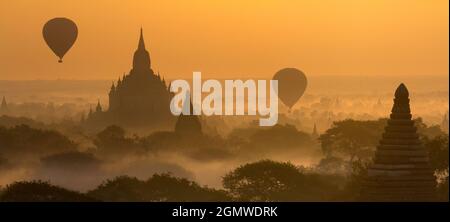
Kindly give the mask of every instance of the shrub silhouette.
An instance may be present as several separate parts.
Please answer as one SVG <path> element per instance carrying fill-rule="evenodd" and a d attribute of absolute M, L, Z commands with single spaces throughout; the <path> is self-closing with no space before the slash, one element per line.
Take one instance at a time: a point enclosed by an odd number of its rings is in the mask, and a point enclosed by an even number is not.
<path fill-rule="evenodd" d="M 70 152 L 60 153 L 48 156 L 41 158 L 41 163 L 46 167 L 55 168 L 59 168 L 63 170 L 69 170 L 73 171 L 80 170 L 89 170 L 96 169 L 100 167 L 101 161 L 99 160 L 93 155 L 89 153 L 85 153 L 77 151 L 72 151 Z"/>
<path fill-rule="evenodd" d="M 93 141 L 94 145 L 98 148 L 97 150 L 100 155 L 113 156 L 117 156 L 121 157 L 127 154 L 136 154 L 144 151 L 143 147 L 141 146 L 140 141 L 133 138 L 126 137 L 126 133 L 124 129 L 116 125 L 112 125 L 107 127 L 103 130 L 97 134 Z"/>
<path fill-rule="evenodd" d="M 88 195 L 104 201 L 179 201 L 183 202 L 190 201 L 224 201 L 231 200 L 227 195 L 225 191 L 222 191 L 200 186 L 196 183 L 183 178 L 174 177 L 169 174 L 155 174 L 145 182 L 133 177 L 119 176 L 112 180 L 108 180 L 92 191 L 88 192 Z"/>
<path fill-rule="evenodd" d="M 240 201 L 323 201 L 328 199 L 338 192 L 337 186 L 331 183 L 326 175 L 321 175 L 313 173 L 307 173 L 305 169 L 299 168 L 288 162 L 277 162 L 269 160 L 264 160 L 257 162 L 243 165 L 229 173 L 223 178 L 223 185 L 231 194 L 235 198 Z"/>
<path fill-rule="evenodd" d="M 12 184 L 6 186 L 2 193 L 0 197 L 0 201 L 7 202 L 91 202 L 96 200 L 85 195 L 77 192 L 68 190 L 57 186 L 52 185 L 46 182 L 38 181 L 32 181 L 30 182 L 16 182 Z"/>
<path fill-rule="evenodd" d="M 60 133 L 52 130 L 44 130 L 31 128 L 26 125 L 19 125 L 11 128 L 0 127 L 0 145 L 2 153 L 7 157 L 20 155 L 21 156 L 32 155 L 43 156 L 50 155 L 62 152 L 73 151 L 76 149 L 76 144 Z"/>

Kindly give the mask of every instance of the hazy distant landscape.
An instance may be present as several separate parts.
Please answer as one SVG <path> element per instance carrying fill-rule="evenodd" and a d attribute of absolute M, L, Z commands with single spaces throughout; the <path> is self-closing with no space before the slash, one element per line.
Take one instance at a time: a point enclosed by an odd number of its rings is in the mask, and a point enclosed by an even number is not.
<path fill-rule="evenodd" d="M 19 201 L 248 201 L 448 201 L 449 179 L 449 70 L 448 1 L 399 0 L 393 1 L 364 1 L 352 0 L 330 1 L 214 1 L 206 0 L 184 1 L 155 1 L 141 0 L 125 1 L 25 0 L 0 3 L 0 202 Z M 192 83 L 193 72 L 201 72 L 202 80 L 213 79 L 210 93 L 197 94 Z M 267 81 L 249 82 L 247 86 L 223 84 L 225 80 L 250 80 L 277 80 L 265 85 L 269 91 L 260 90 Z M 178 79 L 186 80 L 180 88 L 170 82 Z M 209 110 L 218 115 L 207 116 Z"/>
<path fill-rule="evenodd" d="M 357 120 L 375 120 L 388 117 L 393 103 L 393 89 L 402 81 L 406 82 L 411 90 L 411 105 L 414 117 L 421 117 L 425 123 L 431 126 L 442 124 L 444 116 L 448 111 L 448 78 L 442 77 L 361 77 L 311 76 L 306 93 L 294 107 L 292 113 L 288 113 L 286 108 L 280 107 L 280 124 L 292 124 L 301 132 L 312 133 L 313 125 L 317 126 L 318 133 L 323 133 L 332 126 L 334 121 L 341 121 L 349 118 Z M 290 149 L 276 154 L 271 152 L 251 157 L 244 153 L 232 158 L 208 157 L 208 161 L 199 161 L 183 154 L 170 152 L 138 157 L 133 155 L 108 163 L 104 162 L 100 170 L 94 175 L 82 173 L 71 179 L 44 168 L 37 171 L 33 170 L 38 163 L 22 163 L 0 174 L 0 183 L 5 184 L 15 180 L 26 179 L 48 179 L 54 183 L 78 190 L 88 190 L 99 184 L 103 180 L 123 174 L 134 176 L 143 179 L 154 173 L 172 172 L 174 175 L 192 179 L 202 184 L 218 188 L 222 187 L 220 178 L 231 169 L 247 162 L 266 158 L 282 161 L 289 161 L 297 165 L 313 167 L 320 163 L 322 156 L 319 144 L 314 143 L 307 145 L 302 145 L 297 149 Z M 57 129 L 79 145 L 78 150 L 93 149 L 96 132 L 78 132 L 71 129 L 73 124 L 77 125 L 83 115 L 96 106 L 98 98 L 106 110 L 108 104 L 107 93 L 111 85 L 111 80 L 33 80 L 21 81 L 1 80 L 0 85 L 0 96 L 5 96 L 12 116 L 29 118 L 42 123 L 44 128 Z M 244 117 L 229 117 L 225 122 L 221 116 L 202 119 L 204 126 L 214 128 L 204 128 L 205 133 L 211 135 L 218 132 L 224 139 L 248 127 L 254 118 Z M 133 130 L 126 129 L 126 133 L 129 137 L 134 134 Z M 149 131 L 139 133 L 146 137 L 153 132 Z"/>
<path fill-rule="evenodd" d="M 324 98 L 332 100 L 338 99 L 345 101 L 342 107 L 322 107 L 322 109 L 334 112 L 342 112 L 358 114 L 368 114 L 365 119 L 372 119 L 385 116 L 391 107 L 392 103 L 392 90 L 401 82 L 406 83 L 411 90 L 412 107 L 415 111 L 413 115 L 423 117 L 425 122 L 432 124 L 440 124 L 443 116 L 448 110 L 448 104 L 449 80 L 448 76 L 348 76 L 318 76 L 310 75 L 308 79 L 308 86 L 304 95 L 293 109 L 301 110 L 315 103 L 326 102 Z M 90 107 L 94 108 L 99 100 L 106 109 L 108 102 L 108 91 L 113 80 L 0 80 L 0 97 L 5 96 L 8 103 L 23 106 L 35 104 L 50 104 L 66 107 L 66 118 L 78 118 L 81 112 L 88 112 Z M 374 110 L 368 107 L 377 103 L 381 101 L 381 106 Z M 22 112 L 23 116 L 34 116 L 37 114 Z M 246 77 L 241 79 L 251 79 Z M 168 78 L 168 82 L 172 80 Z"/>
<path fill-rule="evenodd" d="M 448 92 L 449 88 L 448 82 L 450 76 L 437 76 L 433 75 L 413 76 L 404 75 L 396 76 L 388 76 L 382 75 L 378 76 L 352 75 L 347 76 L 345 75 L 308 75 L 308 81 L 307 94 L 319 94 L 324 95 L 328 94 L 339 95 L 346 95 L 350 94 L 363 95 L 385 95 L 389 93 L 402 81 L 409 86 L 409 88 L 414 89 L 414 93 L 431 93 Z M 67 102 L 80 102 L 83 98 L 87 101 L 95 102 L 99 97 L 103 102 L 107 97 L 106 93 L 109 89 L 112 81 L 117 81 L 117 79 L 105 80 L 4 80 L 0 75 L 0 96 L 6 96 L 11 102 L 47 102 L 51 101 L 56 103 Z M 235 77 L 231 74 L 229 79 L 251 79 L 251 77 Z M 170 76 L 166 76 L 166 82 L 173 81 Z"/>

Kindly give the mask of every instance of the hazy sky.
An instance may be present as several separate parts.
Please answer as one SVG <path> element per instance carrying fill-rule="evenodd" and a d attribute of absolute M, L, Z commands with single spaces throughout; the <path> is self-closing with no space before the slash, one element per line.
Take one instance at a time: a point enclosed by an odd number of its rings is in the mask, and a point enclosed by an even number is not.
<path fill-rule="evenodd" d="M 132 55 L 137 46 L 139 30 L 143 26 L 147 48 L 151 56 L 153 69 L 162 73 L 167 78 L 192 77 L 192 71 L 202 71 L 204 77 L 269 77 L 283 67 L 297 67 L 309 75 L 333 74 L 338 75 L 448 75 L 449 69 L 448 0 L 374 0 L 370 1 L 352 0 L 244 0 L 226 0 L 221 1 L 201 0 L 158 1 L 144 0 L 25 0 L 5 1 L 0 2 L 0 79 L 115 79 L 131 68 Z M 65 57 L 62 64 L 57 63 L 57 58 L 46 45 L 42 37 L 42 26 L 53 17 L 66 17 L 76 21 L 79 31 L 78 40 Z"/>

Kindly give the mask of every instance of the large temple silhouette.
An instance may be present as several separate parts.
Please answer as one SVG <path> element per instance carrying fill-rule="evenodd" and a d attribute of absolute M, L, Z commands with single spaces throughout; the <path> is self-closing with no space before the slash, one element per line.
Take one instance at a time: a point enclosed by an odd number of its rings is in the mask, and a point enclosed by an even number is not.
<path fill-rule="evenodd" d="M 164 78 L 154 72 L 151 67 L 150 53 L 146 49 L 142 29 L 141 29 L 138 47 L 133 56 L 133 66 L 128 75 L 125 75 L 112 84 L 109 94 L 109 107 L 104 111 L 99 101 L 94 112 L 91 108 L 85 123 L 87 127 L 100 128 L 108 125 L 115 124 L 124 127 L 146 129 L 172 129 L 176 119 L 170 112 L 170 102 L 172 95 L 166 85 Z"/>
<path fill-rule="evenodd" d="M 435 196 L 436 179 L 429 163 L 428 152 L 421 143 L 411 114 L 409 101 L 409 92 L 404 84 L 400 84 L 395 93 L 394 104 L 390 118 L 377 148 L 373 162 L 369 168 L 368 173 L 361 191 L 361 200 L 366 201 L 431 201 L 435 200 Z"/>

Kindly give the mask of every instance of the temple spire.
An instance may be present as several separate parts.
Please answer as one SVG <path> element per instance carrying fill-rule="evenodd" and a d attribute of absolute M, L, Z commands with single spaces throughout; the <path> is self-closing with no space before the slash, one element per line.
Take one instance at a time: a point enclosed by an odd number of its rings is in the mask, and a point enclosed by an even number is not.
<path fill-rule="evenodd" d="M 6 101 L 5 96 L 3 96 L 0 108 L 0 114 L 6 114 L 9 110 L 8 111 L 8 106 Z"/>
<path fill-rule="evenodd" d="M 5 97 L 6 96 L 3 96 L 1 106 L 3 108 L 7 108 L 7 103 Z"/>
<path fill-rule="evenodd" d="M 183 111 L 185 111 L 189 108 L 190 114 L 189 115 L 185 115 L 182 113 L 179 114 L 175 127 L 175 132 L 182 135 L 191 137 L 192 136 L 198 136 L 202 134 L 202 129 L 200 121 L 198 117 L 199 116 L 194 115 L 193 112 L 193 107 L 192 102 L 190 99 L 190 92 L 188 91 L 185 96 L 184 102 L 182 106 L 183 106 Z"/>
<path fill-rule="evenodd" d="M 151 64 L 150 60 L 150 56 L 148 52 L 145 48 L 145 44 L 143 35 L 143 31 L 141 27 L 140 34 L 140 36 L 137 50 L 135 51 L 133 59 L 133 69 L 136 70 L 140 71 L 145 70 L 143 71 L 150 69 Z"/>
<path fill-rule="evenodd" d="M 96 112 L 101 112 L 102 110 L 101 103 L 100 105 L 100 100 L 98 100 L 97 107 L 96 108 Z"/>
<path fill-rule="evenodd" d="M 138 50 L 145 50 L 145 44 L 143 34 L 143 30 L 141 26 L 140 33 L 140 37 L 138 46 Z"/>
<path fill-rule="evenodd" d="M 183 102 L 183 106 L 182 111 L 185 112 L 188 110 L 189 110 L 189 114 L 192 115 L 193 115 L 193 107 L 192 102 L 190 98 L 190 93 L 188 90 L 185 95 L 185 98 Z M 182 115 L 183 115 L 183 113 L 179 114 Z"/>
<path fill-rule="evenodd" d="M 317 127 L 315 122 L 314 124 L 313 130 L 312 134 L 312 137 L 315 138 L 319 137 L 319 135 L 317 131 Z"/>

